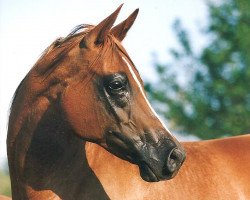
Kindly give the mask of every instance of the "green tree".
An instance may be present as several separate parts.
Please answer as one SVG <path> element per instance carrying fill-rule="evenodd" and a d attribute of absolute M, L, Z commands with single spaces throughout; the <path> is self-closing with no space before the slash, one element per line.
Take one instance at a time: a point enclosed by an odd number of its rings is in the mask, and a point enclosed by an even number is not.
<path fill-rule="evenodd" d="M 7 161 L 6 163 L 3 167 L 2 169 L 0 165 L 0 194 L 8 196 L 11 196 L 11 192 L 10 179 L 9 175 L 8 166 Z"/>
<path fill-rule="evenodd" d="M 220 4 L 208 3 L 209 19 L 208 25 L 202 33 L 208 38 L 208 42 L 200 53 L 194 53 L 188 33 L 182 26 L 180 20 L 175 20 L 174 27 L 180 46 L 177 50 L 173 49 L 170 51 L 174 61 L 169 64 L 161 64 L 156 60 L 155 68 L 158 75 L 158 82 L 154 83 L 146 83 L 145 87 L 148 92 L 151 99 L 157 107 L 159 111 L 170 123 L 171 128 L 177 130 L 181 133 L 192 134 L 197 136 L 202 139 L 208 139 L 241 134 L 250 132 L 250 46 L 250 0 L 224 0 Z M 179 81 L 184 79 L 186 81 Z"/>

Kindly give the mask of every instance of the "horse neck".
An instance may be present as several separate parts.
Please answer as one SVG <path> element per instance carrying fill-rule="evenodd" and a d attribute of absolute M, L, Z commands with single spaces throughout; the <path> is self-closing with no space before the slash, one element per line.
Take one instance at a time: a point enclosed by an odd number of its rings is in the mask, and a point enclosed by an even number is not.
<path fill-rule="evenodd" d="M 23 121 L 17 133 L 11 132 L 16 129 L 10 129 L 8 139 L 8 152 L 10 171 L 12 186 L 12 193 L 13 199 L 47 199 L 51 198 L 60 199 L 96 199 L 101 196 L 105 199 L 107 197 L 100 183 L 89 166 L 86 158 L 85 149 L 85 142 L 76 136 L 65 119 L 58 103 L 41 103 L 45 106 L 40 108 L 36 114 L 31 116 L 27 115 Z M 33 109 L 31 104 L 30 109 Z"/>

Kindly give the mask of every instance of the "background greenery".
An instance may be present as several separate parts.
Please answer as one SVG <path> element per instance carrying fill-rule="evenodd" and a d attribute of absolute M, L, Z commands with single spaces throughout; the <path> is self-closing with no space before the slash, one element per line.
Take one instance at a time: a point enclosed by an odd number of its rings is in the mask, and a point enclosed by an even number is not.
<path fill-rule="evenodd" d="M 208 3 L 209 11 L 209 24 L 202 31 L 208 42 L 204 48 L 200 50 L 200 53 L 195 53 L 192 47 L 192 42 L 196 39 L 189 36 L 188 31 L 183 28 L 180 20 L 175 20 L 173 27 L 180 45 L 178 49 L 171 49 L 172 62 L 163 65 L 155 58 L 155 69 L 157 73 L 158 82 L 146 82 L 145 87 L 151 100 L 156 108 L 168 121 L 172 129 L 179 133 L 195 135 L 202 139 L 208 139 L 240 134 L 250 132 L 250 56 L 249 52 L 250 46 L 250 4 L 249 0 L 225 0 L 220 3 Z M 7 164 L 4 169 L 0 170 L 0 194 L 10 195 L 10 183 L 8 175 Z"/>
<path fill-rule="evenodd" d="M 197 136 L 202 139 L 209 139 L 242 134 L 250 132 L 250 52 L 250 0 L 225 0 L 220 3 L 208 3 L 209 11 L 209 23 L 202 32 L 208 41 L 205 47 L 198 53 L 193 52 L 192 43 L 196 38 L 190 38 L 187 30 L 182 27 L 181 21 L 177 19 L 174 23 L 173 27 L 180 45 L 178 49 L 171 49 L 170 52 L 173 58 L 173 62 L 166 64 L 161 64 L 156 58 L 155 63 L 155 68 L 159 80 L 155 83 L 147 83 L 146 88 L 152 101 L 153 101 L 158 110 L 170 123 L 171 129 L 184 134 L 191 134 Z"/>
<path fill-rule="evenodd" d="M 6 195 L 7 196 L 11 196 L 11 192 L 10 183 L 9 173 L 8 169 L 7 162 L 6 163 L 3 167 L 4 168 L 0 168 L 0 194 Z"/>

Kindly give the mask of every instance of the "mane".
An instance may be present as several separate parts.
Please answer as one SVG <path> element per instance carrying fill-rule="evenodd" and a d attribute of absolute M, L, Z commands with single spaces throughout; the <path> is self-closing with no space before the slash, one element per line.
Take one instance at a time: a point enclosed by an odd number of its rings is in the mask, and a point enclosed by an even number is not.
<path fill-rule="evenodd" d="M 43 66 L 43 70 L 40 71 L 43 75 L 48 73 L 52 69 L 57 65 L 59 64 L 62 59 L 66 54 L 72 48 L 72 44 L 75 44 L 75 40 L 81 36 L 81 37 L 88 33 L 89 31 L 93 26 L 94 25 L 86 24 L 80 24 L 75 27 L 65 38 L 61 37 L 57 38 L 54 42 L 45 49 L 40 57 L 31 70 L 35 68 L 38 68 Z M 28 74 L 22 79 L 22 80 L 18 86 L 13 96 L 12 100 L 12 104 L 15 103 L 17 96 L 18 92 L 20 91 L 25 80 Z M 47 60 L 46 57 L 50 57 Z"/>
<path fill-rule="evenodd" d="M 87 33 L 89 28 L 94 26 L 87 24 L 80 24 L 73 28 L 73 29 L 65 38 L 61 37 L 57 38 L 50 46 L 46 48 L 42 54 L 41 58 L 56 47 L 58 47 L 62 45 L 63 44 L 64 44 L 71 39 L 76 37 L 80 35 L 83 35 Z"/>
<path fill-rule="evenodd" d="M 43 75 L 50 74 L 53 70 L 60 62 L 65 55 L 78 43 L 80 39 L 90 31 L 93 26 L 88 24 L 81 24 L 77 26 L 64 38 L 62 37 L 57 38 L 49 47 L 47 47 L 32 69 L 34 69 L 34 68 L 38 71 L 40 75 Z"/>

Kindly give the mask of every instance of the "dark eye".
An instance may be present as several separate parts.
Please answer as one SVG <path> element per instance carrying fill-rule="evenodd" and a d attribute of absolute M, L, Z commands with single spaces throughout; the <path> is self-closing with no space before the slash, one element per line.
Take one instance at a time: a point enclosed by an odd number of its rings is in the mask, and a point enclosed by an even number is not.
<path fill-rule="evenodd" d="M 130 97 L 130 89 L 129 85 L 128 80 L 125 74 L 121 73 L 117 73 L 109 75 L 108 75 L 102 78 L 103 90 L 106 97 L 114 106 L 121 107 L 121 108 L 126 106 L 127 105 L 128 105 Z"/>
<path fill-rule="evenodd" d="M 120 81 L 119 80 L 115 80 L 115 81 L 110 82 L 108 86 L 109 88 L 110 89 L 114 91 L 122 90 L 124 88 L 124 84 Z"/>

